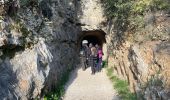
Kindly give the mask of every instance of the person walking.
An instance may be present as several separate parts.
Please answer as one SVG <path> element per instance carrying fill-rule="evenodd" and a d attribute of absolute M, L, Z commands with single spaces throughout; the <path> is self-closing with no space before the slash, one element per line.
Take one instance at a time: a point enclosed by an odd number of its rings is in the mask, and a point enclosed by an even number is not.
<path fill-rule="evenodd" d="M 99 60 L 98 55 L 99 45 L 97 44 L 95 45 L 96 51 L 97 55 L 96 53 L 97 57 L 96 66 L 95 70 L 98 71 L 98 62 Z"/>
<path fill-rule="evenodd" d="M 90 58 L 91 53 L 91 49 L 93 45 L 92 43 L 89 43 L 88 50 L 88 58 L 89 56 L 88 61 L 88 67 L 91 67 L 91 60 L 90 62 L 91 58 L 90 60 L 91 56 Z"/>
<path fill-rule="evenodd" d="M 95 46 L 97 51 L 98 51 L 99 47 L 99 45 L 97 43 Z"/>
<path fill-rule="evenodd" d="M 92 74 L 95 74 L 95 69 L 97 62 L 97 50 L 96 49 L 92 44 L 91 47 L 92 45 L 91 50 L 90 59 L 90 63 Z"/>
<path fill-rule="evenodd" d="M 101 47 L 99 46 L 97 53 L 97 60 L 98 58 L 97 67 L 97 71 L 100 72 L 102 67 L 102 56 L 104 55 Z"/>
<path fill-rule="evenodd" d="M 89 49 L 88 51 L 89 47 L 87 46 L 88 42 L 87 40 L 83 40 L 82 43 L 82 49 L 81 53 L 82 57 L 82 68 L 84 71 L 87 67 L 88 65 L 89 53 Z"/>

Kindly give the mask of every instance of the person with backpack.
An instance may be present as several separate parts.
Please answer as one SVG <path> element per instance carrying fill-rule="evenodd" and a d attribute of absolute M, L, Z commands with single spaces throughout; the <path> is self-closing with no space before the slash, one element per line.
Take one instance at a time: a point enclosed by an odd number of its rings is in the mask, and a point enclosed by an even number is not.
<path fill-rule="evenodd" d="M 92 46 L 91 49 L 90 60 L 89 60 L 91 68 L 92 73 L 90 74 L 95 74 L 95 69 L 97 62 L 97 52 L 96 48 L 92 45 L 90 46 Z"/>
<path fill-rule="evenodd" d="M 97 60 L 98 58 L 97 65 L 97 71 L 100 72 L 102 67 L 102 56 L 104 55 L 101 47 L 99 46 L 97 53 Z"/>
<path fill-rule="evenodd" d="M 82 69 L 85 70 L 86 70 L 86 69 L 88 66 L 89 52 L 88 48 L 89 49 L 88 45 L 87 47 L 88 41 L 87 40 L 83 40 L 82 43 L 82 48 L 81 52 L 82 58 Z"/>

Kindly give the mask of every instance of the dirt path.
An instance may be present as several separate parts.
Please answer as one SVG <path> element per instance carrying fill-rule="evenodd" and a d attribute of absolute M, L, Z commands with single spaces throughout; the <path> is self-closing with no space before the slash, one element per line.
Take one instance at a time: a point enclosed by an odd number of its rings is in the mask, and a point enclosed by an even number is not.
<path fill-rule="evenodd" d="M 112 84 L 106 75 L 104 68 L 102 71 L 102 72 L 94 74 L 96 75 L 91 75 L 91 71 L 90 68 L 86 69 L 86 71 L 82 71 L 82 69 L 81 68 L 77 68 L 76 70 L 72 72 L 69 82 L 67 83 L 65 87 L 66 91 L 64 98 L 64 100 L 118 100 L 118 96 L 117 98 L 116 93 L 112 86 Z"/>

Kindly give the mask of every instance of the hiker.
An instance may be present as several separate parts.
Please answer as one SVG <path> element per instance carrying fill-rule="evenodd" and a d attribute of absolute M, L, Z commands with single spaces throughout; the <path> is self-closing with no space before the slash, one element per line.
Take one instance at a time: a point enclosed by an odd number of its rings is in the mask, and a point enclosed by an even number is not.
<path fill-rule="evenodd" d="M 90 45 L 93 46 L 91 48 L 90 61 L 89 60 L 90 64 L 92 73 L 90 74 L 95 74 L 95 69 L 97 62 L 97 51 L 95 47 L 91 44 L 89 45 L 90 48 Z"/>
<path fill-rule="evenodd" d="M 87 45 L 88 43 L 88 41 L 87 40 L 83 40 L 82 43 L 82 49 L 81 53 L 82 57 L 82 69 L 85 70 L 87 68 L 89 56 L 88 49 L 89 49 Z"/>
<path fill-rule="evenodd" d="M 98 51 L 99 47 L 99 45 L 97 43 L 95 46 L 97 51 Z"/>
<path fill-rule="evenodd" d="M 90 61 L 91 49 L 93 46 L 93 44 L 91 43 L 89 43 L 88 52 L 88 58 L 89 56 L 88 63 L 89 68 L 91 65 Z"/>
<path fill-rule="evenodd" d="M 100 72 L 102 67 L 102 56 L 104 55 L 101 47 L 99 46 L 97 53 L 97 60 L 98 58 L 97 65 L 97 71 Z"/>

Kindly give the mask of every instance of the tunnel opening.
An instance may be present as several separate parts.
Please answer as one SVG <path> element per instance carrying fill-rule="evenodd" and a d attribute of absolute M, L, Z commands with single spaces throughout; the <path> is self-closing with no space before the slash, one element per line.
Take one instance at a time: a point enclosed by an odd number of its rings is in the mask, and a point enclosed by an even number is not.
<path fill-rule="evenodd" d="M 104 52 L 103 59 L 103 60 L 107 60 L 108 54 L 107 56 L 108 51 L 107 53 L 106 37 L 105 38 L 106 34 L 104 31 L 100 30 L 95 30 L 91 31 L 82 31 L 82 32 L 78 40 L 78 47 L 80 52 L 82 49 L 82 42 L 83 40 L 87 40 L 88 42 L 88 47 L 91 42 L 94 46 L 97 44 L 103 49 L 103 54 Z"/>
<path fill-rule="evenodd" d="M 80 53 L 82 49 L 82 42 L 83 40 L 87 40 L 88 42 L 88 47 L 91 42 L 94 46 L 97 44 L 102 48 L 103 52 L 103 61 L 107 60 L 108 56 L 107 46 L 106 41 L 106 33 L 102 30 L 94 30 L 90 31 L 82 31 L 79 37 L 78 42 L 78 48 Z"/>
<path fill-rule="evenodd" d="M 97 45 L 102 45 L 102 43 L 97 37 L 93 36 L 87 36 L 82 39 L 83 40 L 87 40 L 88 42 L 88 46 L 91 42 L 93 45 L 99 44 Z"/>
<path fill-rule="evenodd" d="M 98 44 L 99 46 L 103 47 L 103 44 L 107 42 L 106 41 L 105 37 L 106 33 L 104 31 L 100 30 L 97 30 L 93 31 L 83 31 L 82 34 L 79 39 L 79 45 L 81 49 L 82 45 L 82 41 L 84 40 L 87 40 L 88 41 L 88 45 L 91 43 L 94 45 Z"/>

